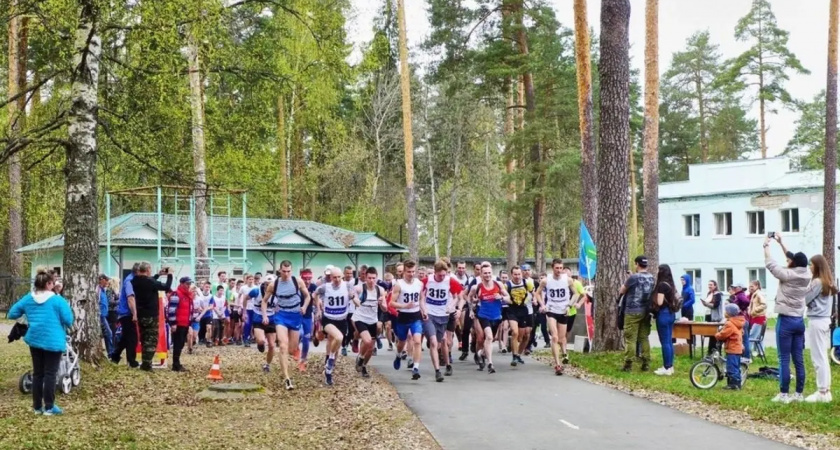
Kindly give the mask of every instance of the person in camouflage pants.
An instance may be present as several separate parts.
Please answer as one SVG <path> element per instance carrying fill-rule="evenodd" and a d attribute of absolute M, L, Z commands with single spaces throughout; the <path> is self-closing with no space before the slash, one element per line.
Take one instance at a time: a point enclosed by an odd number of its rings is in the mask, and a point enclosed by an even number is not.
<path fill-rule="evenodd" d="M 155 353 L 158 341 L 158 323 L 161 304 L 159 292 L 163 291 L 167 292 L 171 290 L 172 274 L 166 269 L 151 278 L 151 267 L 149 263 L 144 262 L 140 264 L 138 273 L 131 282 L 134 290 L 142 356 L 141 370 L 149 371 L 153 370 L 151 364 Z M 164 284 L 157 280 L 161 276 L 166 276 L 167 280 Z"/>

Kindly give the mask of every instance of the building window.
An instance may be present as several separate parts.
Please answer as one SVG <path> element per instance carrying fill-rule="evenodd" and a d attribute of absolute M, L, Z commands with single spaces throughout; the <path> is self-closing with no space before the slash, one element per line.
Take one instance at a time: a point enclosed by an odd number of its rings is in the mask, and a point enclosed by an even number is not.
<path fill-rule="evenodd" d="M 234 267 L 232 270 L 232 276 L 237 277 L 237 276 L 241 277 L 244 273 L 244 269 L 241 267 Z"/>
<path fill-rule="evenodd" d="M 748 224 L 748 234 L 753 235 L 763 235 L 765 232 L 765 228 L 764 211 L 753 211 L 751 212 L 747 212 Z"/>
<path fill-rule="evenodd" d="M 702 292 L 703 290 L 702 278 L 700 269 L 686 269 L 685 271 L 691 278 L 694 288 L 696 292 Z"/>
<path fill-rule="evenodd" d="M 727 212 L 727 213 L 714 213 L 715 223 L 715 234 L 718 236 L 728 236 L 732 235 L 732 214 Z"/>
<path fill-rule="evenodd" d="M 684 218 L 685 232 L 685 236 L 692 237 L 700 237 L 700 218 L 699 214 L 694 214 L 692 215 L 687 215 L 683 216 Z"/>
<path fill-rule="evenodd" d="M 54 267 L 52 270 L 56 278 L 60 278 L 62 272 L 61 267 Z"/>
<path fill-rule="evenodd" d="M 790 209 L 785 209 L 781 210 L 782 226 L 782 232 L 799 232 L 799 219 L 798 208 L 794 208 Z"/>
<path fill-rule="evenodd" d="M 749 282 L 755 281 L 755 280 L 759 281 L 762 288 L 766 288 L 766 268 L 748 268 L 748 274 Z"/>
<path fill-rule="evenodd" d="M 732 284 L 733 274 L 733 269 L 729 268 L 727 269 L 717 269 L 716 272 L 717 277 L 718 289 L 722 291 L 726 291 L 728 287 Z"/>

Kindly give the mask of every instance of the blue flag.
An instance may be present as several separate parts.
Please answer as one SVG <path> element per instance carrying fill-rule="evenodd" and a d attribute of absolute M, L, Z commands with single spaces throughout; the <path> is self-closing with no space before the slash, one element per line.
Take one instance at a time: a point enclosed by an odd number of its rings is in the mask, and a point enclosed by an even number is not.
<path fill-rule="evenodd" d="M 583 221 L 581 221 L 580 232 L 580 243 L 579 266 L 579 271 L 581 278 L 591 279 L 595 278 L 597 265 L 597 249 Z"/>

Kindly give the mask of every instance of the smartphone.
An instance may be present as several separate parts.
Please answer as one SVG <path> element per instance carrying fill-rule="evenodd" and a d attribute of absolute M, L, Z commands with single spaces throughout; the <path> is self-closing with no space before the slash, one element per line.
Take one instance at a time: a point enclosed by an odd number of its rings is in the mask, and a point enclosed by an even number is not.
<path fill-rule="evenodd" d="M 775 232 L 773 231 L 769 232 L 768 231 L 767 237 L 771 239 L 774 239 L 775 237 Z"/>

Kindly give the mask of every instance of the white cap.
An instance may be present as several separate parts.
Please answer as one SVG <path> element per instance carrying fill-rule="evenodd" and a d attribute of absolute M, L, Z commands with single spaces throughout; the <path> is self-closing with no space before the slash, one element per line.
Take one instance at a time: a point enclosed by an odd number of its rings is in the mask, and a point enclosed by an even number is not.
<path fill-rule="evenodd" d="M 271 274 L 268 274 L 263 277 L 263 281 L 266 283 L 270 283 L 274 281 L 276 279 L 275 275 Z"/>

